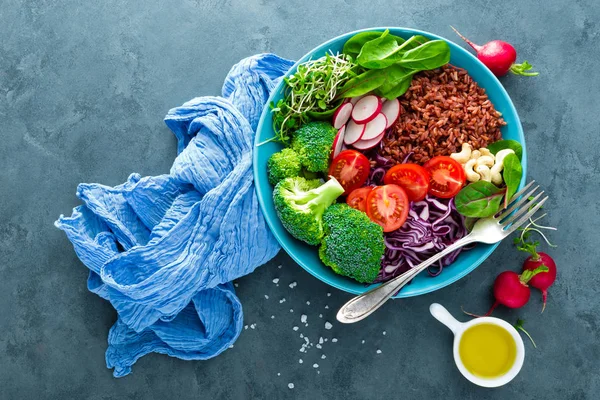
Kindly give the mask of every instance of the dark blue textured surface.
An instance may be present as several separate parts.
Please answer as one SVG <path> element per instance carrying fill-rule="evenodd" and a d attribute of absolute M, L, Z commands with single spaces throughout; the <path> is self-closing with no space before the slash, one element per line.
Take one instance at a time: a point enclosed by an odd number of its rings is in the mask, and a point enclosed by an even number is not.
<path fill-rule="evenodd" d="M 399 2 L 325 1 L 317 8 L 310 2 L 245 0 L 161 2 L 4 0 L 0 13 L 0 300 L 0 398 L 5 399 L 312 399 L 329 398 L 488 399 L 529 400 L 596 399 L 600 390 L 600 262 L 600 201 L 600 119 L 598 115 L 600 3 L 590 0 L 569 2 L 549 0 L 491 2 L 459 0 L 412 0 Z M 437 300 L 458 317 L 460 306 L 481 313 L 491 304 L 490 286 L 496 273 L 508 268 L 517 269 L 524 256 L 515 253 L 510 242 L 503 243 L 485 263 L 463 280 L 432 294 L 388 303 L 376 314 L 355 326 L 342 326 L 334 322 L 335 311 L 350 296 L 320 283 L 283 254 L 240 281 L 236 290 L 243 305 L 247 328 L 232 349 L 211 360 L 190 362 L 154 354 L 142 358 L 128 377 L 115 380 L 104 364 L 107 332 L 117 319 L 111 305 L 86 290 L 87 270 L 78 260 L 64 234 L 51 225 L 58 215 L 79 204 L 74 191 L 79 182 L 123 183 L 133 170 L 144 176 L 167 173 L 176 154 L 176 141 L 162 120 L 168 110 L 198 95 L 218 95 L 229 68 L 242 58 L 266 50 L 294 60 L 324 40 L 358 28 L 389 25 L 414 27 L 452 38 L 451 23 L 479 43 L 500 37 L 516 45 L 520 60 L 528 59 L 541 73 L 537 78 L 506 77 L 501 80 L 510 94 L 522 120 L 528 146 L 529 174 L 551 194 L 548 223 L 560 227 L 554 238 L 561 246 L 553 252 L 560 270 L 545 313 L 540 315 L 541 301 L 537 292 L 523 310 L 499 309 L 496 315 L 513 323 L 520 316 L 539 346 L 536 351 L 526 342 L 527 352 L 522 373 L 508 386 L 492 390 L 477 388 L 462 378 L 452 361 L 450 332 L 427 314 L 429 304 Z M 316 344 L 319 337 L 328 338 L 320 350 L 313 346 L 307 354 L 298 352 L 303 342 L 300 331 Z M 300 324 L 300 315 L 307 314 L 309 327 Z M 331 331 L 324 328 L 325 319 L 333 323 Z"/>

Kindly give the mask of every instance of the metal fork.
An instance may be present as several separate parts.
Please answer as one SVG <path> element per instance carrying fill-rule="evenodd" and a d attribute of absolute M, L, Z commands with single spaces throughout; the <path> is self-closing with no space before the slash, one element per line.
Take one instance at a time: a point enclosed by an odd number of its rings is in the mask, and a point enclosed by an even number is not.
<path fill-rule="evenodd" d="M 338 322 L 351 323 L 357 322 L 365 318 L 375 311 L 417 275 L 435 262 L 459 248 L 471 243 L 478 242 L 490 244 L 497 243 L 512 233 L 521 226 L 541 208 L 548 198 L 547 196 L 540 200 L 543 190 L 533 197 L 540 185 L 530 190 L 535 181 L 531 181 L 520 191 L 514 195 L 507 207 L 490 217 L 480 219 L 475 223 L 471 233 L 457 241 L 439 253 L 395 278 L 379 286 L 352 299 L 342 306 L 337 315 Z"/>

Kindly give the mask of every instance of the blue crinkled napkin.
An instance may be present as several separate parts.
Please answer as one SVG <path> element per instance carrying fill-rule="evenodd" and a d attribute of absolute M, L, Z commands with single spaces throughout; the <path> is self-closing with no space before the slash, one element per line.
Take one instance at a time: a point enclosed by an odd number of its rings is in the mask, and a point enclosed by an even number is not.
<path fill-rule="evenodd" d="M 81 261 L 89 268 L 88 289 L 111 303 L 118 313 L 118 320 L 110 330 L 106 355 L 107 368 L 114 368 L 114 377 L 127 375 L 138 358 L 153 351 L 188 360 L 199 360 L 214 357 L 229 347 L 239 336 L 243 322 L 242 308 L 231 281 L 249 273 L 275 256 L 280 247 L 272 235 L 261 213 L 253 184 L 252 155 L 255 132 L 261 112 L 271 92 L 293 62 L 271 54 L 261 54 L 242 60 L 231 69 L 224 82 L 221 97 L 199 97 L 169 111 L 164 121 L 178 138 L 178 154 L 168 175 L 149 177 L 132 174 L 123 185 L 109 187 L 98 184 L 80 184 L 76 194 L 85 204 L 75 208 L 70 218 L 61 216 L 55 225 L 66 233 Z"/>

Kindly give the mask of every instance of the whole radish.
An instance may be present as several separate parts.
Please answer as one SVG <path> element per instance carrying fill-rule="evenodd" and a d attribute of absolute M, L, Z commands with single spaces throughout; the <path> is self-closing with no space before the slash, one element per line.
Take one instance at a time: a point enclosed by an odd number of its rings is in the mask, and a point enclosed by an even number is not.
<path fill-rule="evenodd" d="M 542 312 L 545 310 L 547 298 L 547 289 L 554 283 L 557 274 L 556 265 L 553 259 L 548 254 L 541 252 L 537 252 L 536 255 L 533 255 L 526 259 L 523 265 L 523 271 L 534 271 L 541 266 L 546 266 L 548 270 L 537 274 L 530 279 L 529 285 L 540 290 L 542 293 L 542 297 L 543 303 Z"/>
<path fill-rule="evenodd" d="M 528 284 L 533 277 L 542 272 L 548 271 L 547 266 L 540 266 L 533 270 L 526 270 L 520 275 L 512 271 L 506 271 L 499 274 L 494 282 L 493 291 L 495 302 L 489 310 L 484 316 L 489 316 L 498 305 L 503 305 L 509 308 L 519 308 L 523 306 L 529 301 L 530 295 L 530 290 Z M 479 315 L 464 312 L 472 316 L 479 317 Z"/>
<path fill-rule="evenodd" d="M 517 53 L 514 47 L 508 43 L 500 40 L 494 40 L 482 45 L 477 45 L 465 37 L 452 26 L 450 27 L 471 47 L 476 51 L 478 59 L 485 65 L 497 76 L 505 76 L 509 71 L 516 75 L 529 76 L 537 76 L 538 72 L 527 72 L 533 67 L 526 60 L 521 64 L 516 64 Z"/>

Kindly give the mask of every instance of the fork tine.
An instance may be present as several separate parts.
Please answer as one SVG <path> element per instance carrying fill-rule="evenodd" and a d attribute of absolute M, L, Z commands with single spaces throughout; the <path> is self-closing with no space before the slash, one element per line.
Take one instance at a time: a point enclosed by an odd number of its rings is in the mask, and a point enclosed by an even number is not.
<path fill-rule="evenodd" d="M 538 190 L 540 186 L 538 185 L 527 193 L 522 195 L 519 200 L 516 195 L 512 198 L 513 203 L 510 203 L 510 206 L 500 211 L 496 214 L 497 218 L 503 219 L 509 215 L 523 204 L 528 201 L 531 196 Z"/>
<path fill-rule="evenodd" d="M 505 235 L 508 236 L 521 226 L 539 210 L 549 197 L 547 196 L 533 207 L 527 214 L 523 216 L 518 220 L 508 227 L 507 226 L 509 222 L 504 225 Z M 511 221 L 515 219 L 512 217 Z"/>
<path fill-rule="evenodd" d="M 538 200 L 544 193 L 543 190 L 530 200 L 528 200 L 531 195 L 525 197 L 512 207 L 504 213 L 498 218 L 501 224 L 505 225 L 513 221 L 518 217 L 528 211 L 528 208 Z M 520 208 L 517 208 L 520 204 Z"/>
<path fill-rule="evenodd" d="M 513 203 L 535 183 L 535 180 L 533 180 L 530 182 L 525 186 L 518 192 L 514 194 L 510 200 L 508 205 L 510 205 L 512 201 Z"/>

